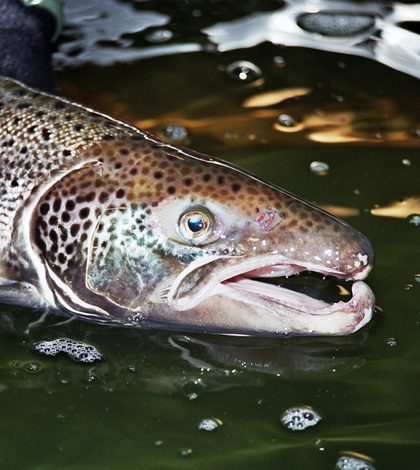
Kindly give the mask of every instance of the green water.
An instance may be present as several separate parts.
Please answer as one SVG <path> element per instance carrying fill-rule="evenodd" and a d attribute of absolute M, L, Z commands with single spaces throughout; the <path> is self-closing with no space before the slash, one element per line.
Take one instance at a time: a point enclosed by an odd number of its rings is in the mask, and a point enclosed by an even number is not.
<path fill-rule="evenodd" d="M 22 309 L 3 307 L 1 324 L 0 399 L 0 469 L 119 469 L 123 470 L 206 469 L 213 470 L 333 469 L 342 451 L 358 452 L 374 459 L 376 469 L 414 469 L 420 466 L 420 227 L 409 214 L 420 214 L 420 161 L 417 135 L 420 83 L 415 79 L 364 59 L 265 44 L 249 49 L 220 54 L 200 52 L 162 57 L 101 68 L 91 65 L 64 69 L 58 74 L 61 93 L 144 126 L 158 134 L 165 124 L 184 124 L 190 133 L 183 145 L 229 160 L 307 199 L 344 215 L 345 219 L 372 240 L 376 251 L 376 264 L 367 281 L 376 294 L 378 309 L 374 320 L 361 332 L 345 338 L 290 338 L 286 339 L 236 338 L 128 330 L 74 322 L 60 326 L 60 318 L 52 317 L 26 331 L 41 314 Z M 45 357 L 33 350 L 33 342 L 64 337 L 91 342 L 102 352 L 103 360 L 93 365 L 80 364 L 63 355 Z M 284 409 L 300 405 L 312 406 L 323 417 L 319 424 L 302 432 L 288 431 L 279 422 Z M 267 107 L 245 108 L 240 105 L 251 96 L 287 87 L 309 87 L 310 94 Z M 261 68 L 265 82 L 258 85 L 231 80 L 222 68 L 237 60 L 249 60 Z M 280 113 L 291 115 L 302 130 L 280 130 L 274 125 Z M 223 424 L 212 433 L 197 429 L 200 422 L 206 418 L 218 418 Z M 313 160 L 329 164 L 328 175 L 319 175 L 309 170 Z M 281 55 L 286 67 L 275 67 L 273 57 Z M 383 209 L 399 202 L 385 217 Z M 321 140 L 313 134 L 328 136 Z"/>

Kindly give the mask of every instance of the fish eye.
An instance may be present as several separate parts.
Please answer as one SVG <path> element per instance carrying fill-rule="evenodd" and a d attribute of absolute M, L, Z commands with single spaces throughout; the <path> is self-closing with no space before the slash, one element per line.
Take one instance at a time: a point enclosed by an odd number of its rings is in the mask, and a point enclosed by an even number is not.
<path fill-rule="evenodd" d="M 181 234 L 186 241 L 193 242 L 203 242 L 207 239 L 207 235 L 212 234 L 213 224 L 213 219 L 211 214 L 206 209 L 199 207 L 201 208 L 192 208 L 183 213 L 180 217 L 178 227 Z"/>

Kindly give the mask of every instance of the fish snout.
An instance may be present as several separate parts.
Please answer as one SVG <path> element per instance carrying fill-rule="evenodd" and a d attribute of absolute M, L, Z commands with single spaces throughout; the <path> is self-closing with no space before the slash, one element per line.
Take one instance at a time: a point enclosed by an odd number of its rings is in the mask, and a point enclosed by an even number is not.
<path fill-rule="evenodd" d="M 343 239 L 345 245 L 342 249 L 340 270 L 344 275 L 345 278 L 351 280 L 361 280 L 366 278 L 372 269 L 373 267 L 375 255 L 373 246 L 369 239 L 356 230 L 352 229 L 353 233 L 349 240 Z"/>

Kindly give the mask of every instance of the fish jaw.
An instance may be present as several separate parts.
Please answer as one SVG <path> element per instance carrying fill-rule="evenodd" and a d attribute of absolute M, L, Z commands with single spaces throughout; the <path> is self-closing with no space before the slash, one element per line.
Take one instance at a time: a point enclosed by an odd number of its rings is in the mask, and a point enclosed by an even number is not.
<path fill-rule="evenodd" d="M 235 335 L 270 336 L 306 335 L 311 336 L 340 336 L 352 334 L 360 329 L 368 323 L 372 317 L 375 301 L 374 296 L 370 288 L 363 281 L 356 281 L 352 287 L 353 295 L 351 300 L 330 305 L 326 304 L 308 305 L 308 298 L 303 301 L 303 296 L 298 294 L 291 302 L 291 296 L 296 296 L 289 291 L 287 295 L 289 302 L 274 300 L 259 293 L 255 294 L 249 287 L 239 282 L 235 283 L 235 287 L 225 286 L 215 295 L 206 299 L 195 308 L 183 311 L 172 311 L 172 321 L 176 321 L 179 325 L 186 324 L 188 330 Z M 162 319 L 163 325 L 166 320 Z"/>
<path fill-rule="evenodd" d="M 331 272 L 320 266 L 302 266 L 290 261 L 270 259 L 266 257 L 259 261 L 260 268 L 256 260 L 250 260 L 227 258 L 217 258 L 206 262 L 198 261 L 174 281 L 168 295 L 168 304 L 172 309 L 181 313 L 180 318 L 190 327 L 198 322 L 196 326 L 207 327 L 209 331 L 230 332 L 234 331 L 238 334 L 265 335 L 345 335 L 355 332 L 367 324 L 374 314 L 375 296 L 367 284 L 359 280 L 352 284 L 352 298 L 348 302 L 340 301 L 331 304 L 289 289 L 270 284 L 259 282 L 259 278 L 288 276 L 308 270 L 326 275 L 349 280 L 365 278 L 372 267 L 368 264 L 354 273 Z M 219 276 L 212 276 L 210 281 L 199 291 L 195 291 L 193 296 L 187 296 L 183 291 L 184 283 L 190 285 L 192 277 L 203 278 L 203 272 L 199 271 L 219 272 Z M 221 265 L 229 265 L 222 270 Z"/>

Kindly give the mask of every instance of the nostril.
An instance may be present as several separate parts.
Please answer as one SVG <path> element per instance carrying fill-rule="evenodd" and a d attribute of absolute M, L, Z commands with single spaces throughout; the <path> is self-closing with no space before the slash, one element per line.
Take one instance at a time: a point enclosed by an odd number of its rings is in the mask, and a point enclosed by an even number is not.
<path fill-rule="evenodd" d="M 264 230 L 271 229 L 273 228 L 283 220 L 284 216 L 283 214 L 277 214 L 277 212 L 269 211 L 264 211 L 259 214 L 256 219 L 256 222 L 259 227 Z"/>

